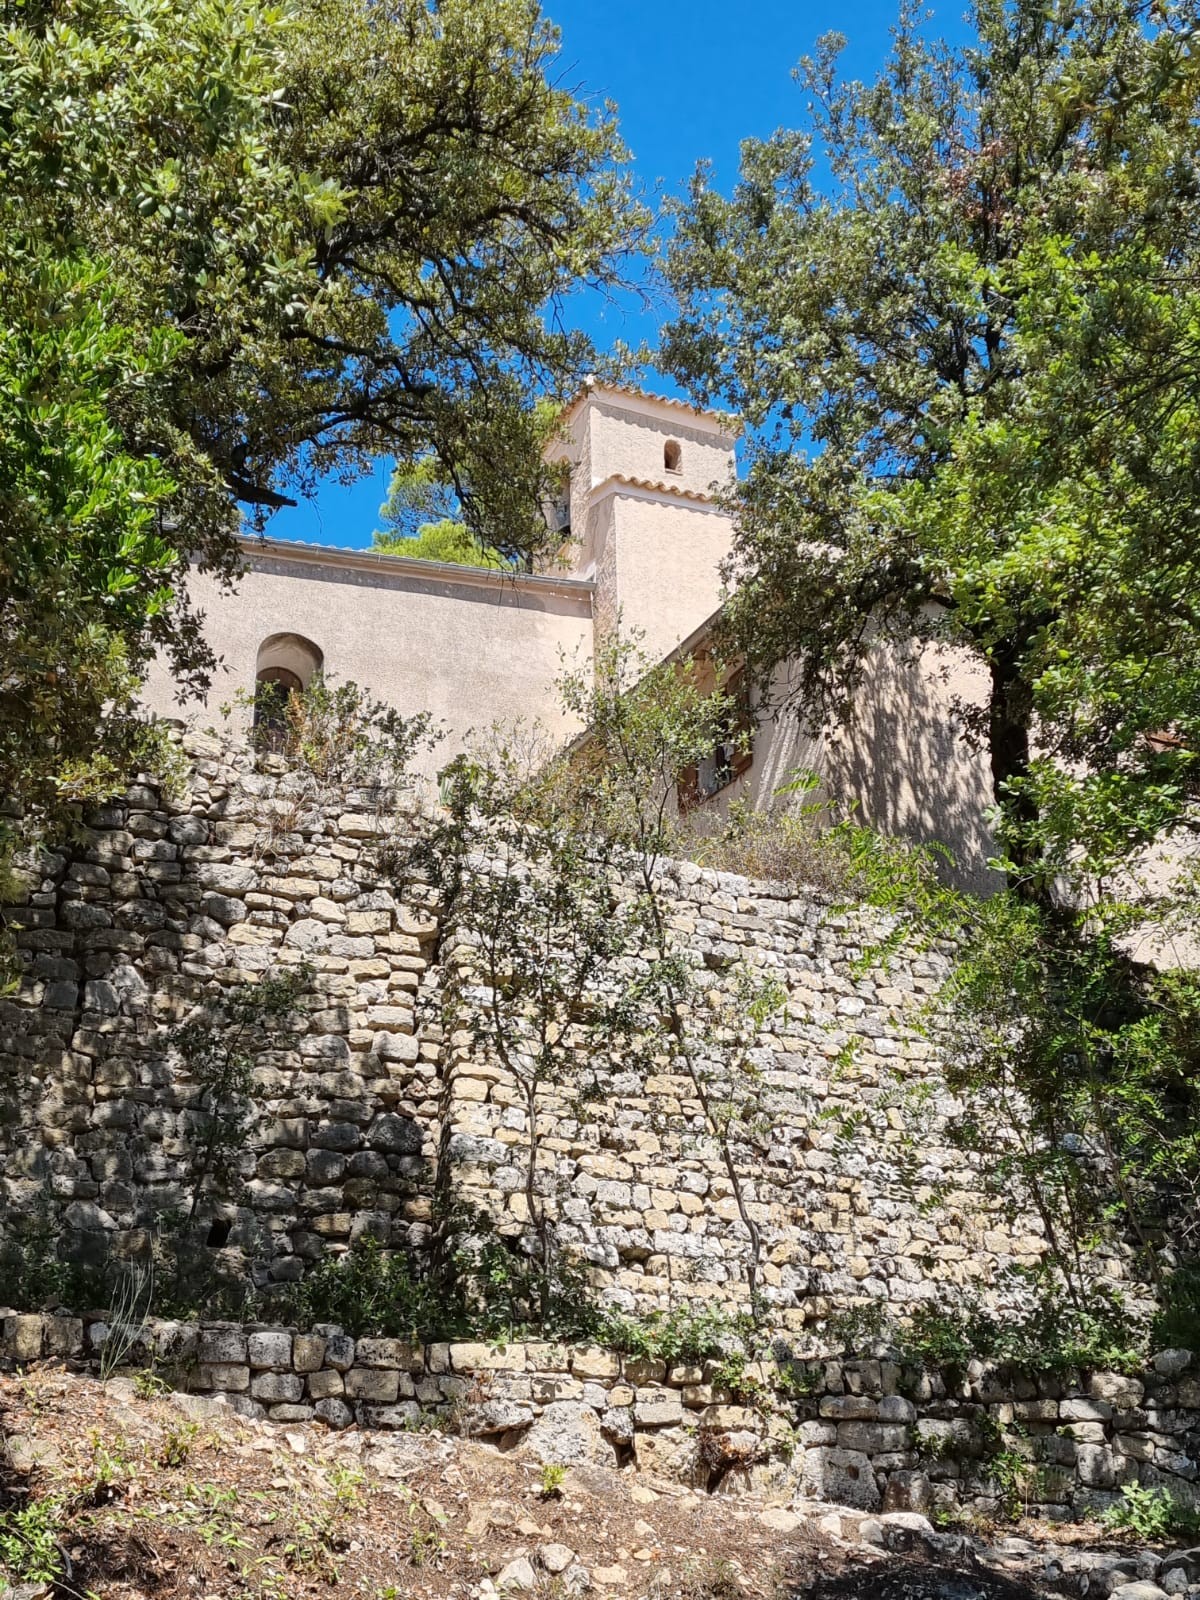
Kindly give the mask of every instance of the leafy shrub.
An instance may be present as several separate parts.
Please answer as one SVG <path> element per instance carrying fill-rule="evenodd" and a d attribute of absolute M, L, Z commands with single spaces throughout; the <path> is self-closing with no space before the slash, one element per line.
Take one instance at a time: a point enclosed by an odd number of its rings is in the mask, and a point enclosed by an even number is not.
<path fill-rule="evenodd" d="M 701 865 L 785 884 L 793 888 L 810 887 L 847 901 L 861 901 L 894 911 L 918 910 L 925 917 L 952 901 L 939 886 L 939 869 L 953 862 L 942 846 L 920 846 L 882 834 L 847 817 L 835 820 L 826 801 L 794 803 L 792 797 L 814 791 L 821 781 L 814 772 L 802 771 L 774 792 L 788 803 L 788 810 L 756 811 L 747 800 L 731 803 L 724 826 L 718 831 L 682 833 L 680 851 Z"/>
<path fill-rule="evenodd" d="M 433 1293 L 432 1286 L 416 1275 L 406 1255 L 385 1253 L 374 1236 L 362 1236 L 342 1257 L 326 1256 L 311 1268 L 295 1292 L 293 1314 L 302 1325 L 327 1321 L 343 1327 L 355 1335 L 407 1338 L 415 1342 L 425 1337 L 440 1338 L 457 1331 L 463 1305 L 446 1303 Z"/>
<path fill-rule="evenodd" d="M 357 1336 L 388 1336 L 416 1342 L 461 1338 L 513 1339 L 529 1335 L 575 1340 L 600 1338 L 605 1323 L 582 1269 L 568 1257 L 556 1257 L 547 1269 L 497 1235 L 486 1217 L 472 1216 L 468 1233 L 461 1216 L 440 1268 L 427 1268 L 400 1252 L 385 1252 L 376 1239 L 365 1235 L 342 1257 L 326 1257 L 309 1272 L 293 1295 L 290 1313 L 300 1323 L 335 1322 Z"/>
<path fill-rule="evenodd" d="M 1127 1314 L 1118 1300 L 1096 1295 L 1090 1303 L 1077 1304 L 1044 1275 L 1017 1275 L 1027 1297 L 1024 1307 L 995 1313 L 973 1300 L 951 1306 L 935 1304 L 921 1306 L 907 1323 L 900 1323 L 878 1302 L 831 1317 L 825 1330 L 831 1347 L 846 1356 L 878 1355 L 885 1349 L 903 1363 L 934 1368 L 962 1369 L 973 1358 L 1042 1373 L 1077 1368 L 1134 1372 L 1143 1367 L 1146 1357 L 1145 1331 Z"/>
<path fill-rule="evenodd" d="M 598 1330 L 603 1342 L 629 1356 L 662 1360 L 672 1363 L 691 1363 L 714 1357 L 746 1356 L 756 1333 L 754 1318 L 748 1313 L 732 1313 L 719 1306 L 685 1306 L 666 1312 L 656 1312 L 640 1318 L 630 1318 L 609 1314 Z"/>
<path fill-rule="evenodd" d="M 1155 1349 L 1178 1348 L 1200 1350 L 1200 1267 L 1189 1266 L 1178 1270 L 1168 1278 L 1162 1286 L 1160 1308 L 1152 1323 L 1151 1344 Z"/>
<path fill-rule="evenodd" d="M 25 1507 L 0 1513 L 0 1573 L 18 1582 L 37 1584 L 55 1584 L 62 1573 L 63 1557 L 59 1541 L 63 1512 L 63 1503 L 53 1498 L 30 1501 Z"/>
<path fill-rule="evenodd" d="M 1169 1490 L 1161 1486 L 1147 1487 L 1136 1484 L 1123 1486 L 1121 1503 L 1108 1508 L 1103 1519 L 1106 1526 L 1114 1530 L 1131 1532 L 1141 1541 L 1158 1542 L 1181 1536 L 1191 1538 L 1200 1532 L 1200 1511 L 1176 1498 Z"/>
<path fill-rule="evenodd" d="M 8 1236 L 0 1244 L 0 1281 L 4 1286 L 4 1296 L 13 1305 L 29 1309 L 78 1309 L 90 1300 L 103 1301 L 103 1274 L 95 1269 L 87 1269 L 60 1256 L 58 1249 L 61 1232 L 45 1208 L 37 1207 L 25 1214 L 15 1211 L 5 1221 Z"/>
<path fill-rule="evenodd" d="M 261 684 L 253 695 L 239 693 L 238 702 L 255 713 L 250 742 L 261 752 L 280 756 L 288 769 L 305 775 L 322 792 L 354 787 L 390 791 L 406 789 L 411 785 L 410 766 L 416 753 L 433 745 L 439 737 L 427 712 L 406 718 L 350 680 L 335 686 L 318 670 L 302 692 L 282 692 L 276 683 Z"/>

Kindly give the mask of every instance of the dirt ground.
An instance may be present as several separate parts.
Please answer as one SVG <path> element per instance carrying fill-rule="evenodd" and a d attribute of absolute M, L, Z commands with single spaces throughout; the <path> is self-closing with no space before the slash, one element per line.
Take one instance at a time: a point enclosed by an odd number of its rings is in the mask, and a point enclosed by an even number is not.
<path fill-rule="evenodd" d="M 1029 1600 L 1046 1592 L 973 1567 L 865 1551 L 821 1527 L 823 1507 L 802 1515 L 755 1497 L 709 1496 L 626 1471 L 577 1466 L 560 1475 L 512 1454 L 437 1433 L 331 1433 L 316 1424 L 281 1427 L 242 1419 L 213 1403 L 154 1391 L 153 1380 L 98 1381 L 49 1368 L 0 1378 L 0 1531 L 17 1529 L 17 1556 L 34 1582 L 14 1590 L 21 1600 L 234 1600 L 298 1600 L 307 1596 L 400 1600 L 485 1600 L 524 1592 L 562 1600 L 584 1592 L 613 1600 Z M 20 1542 L 42 1538 L 56 1581 L 36 1581 L 36 1551 Z"/>

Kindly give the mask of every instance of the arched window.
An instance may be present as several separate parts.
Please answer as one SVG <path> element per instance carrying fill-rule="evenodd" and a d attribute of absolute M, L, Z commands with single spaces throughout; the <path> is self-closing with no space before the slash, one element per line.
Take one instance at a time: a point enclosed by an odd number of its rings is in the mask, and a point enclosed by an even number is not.
<path fill-rule="evenodd" d="M 286 708 L 290 694 L 303 694 L 313 676 L 323 668 L 323 652 L 312 641 L 292 632 L 270 635 L 259 647 L 256 664 L 254 707 L 254 728 L 257 737 L 266 748 L 278 748 L 286 733 Z"/>
<path fill-rule="evenodd" d="M 681 469 L 681 446 L 678 441 L 668 440 L 664 447 L 664 467 L 667 472 L 678 473 Z"/>

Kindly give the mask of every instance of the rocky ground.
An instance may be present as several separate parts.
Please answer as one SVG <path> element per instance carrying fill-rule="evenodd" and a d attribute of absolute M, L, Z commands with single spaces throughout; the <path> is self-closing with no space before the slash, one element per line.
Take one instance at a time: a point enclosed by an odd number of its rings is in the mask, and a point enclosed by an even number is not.
<path fill-rule="evenodd" d="M 1200 1551 L 1176 1552 L 1113 1544 L 1097 1528 L 992 1530 L 987 1537 L 937 1530 L 913 1513 L 876 1517 L 811 1502 L 777 1503 L 759 1495 L 706 1495 L 633 1471 L 581 1466 L 557 1473 L 520 1456 L 438 1433 L 330 1433 L 317 1424 L 283 1426 L 239 1417 L 217 1401 L 156 1392 L 153 1380 L 94 1381 L 45 1366 L 0 1381 L 0 1597 L 5 1596 L 3 1563 L 19 1569 L 11 1588 L 18 1600 L 295 1600 L 310 1595 L 392 1600 L 484 1600 L 529 1593 L 559 1600 L 588 1593 L 604 1600 L 1025 1600 L 1056 1594 L 1159 1600 L 1163 1596 L 1200 1595 Z M 38 1550 L 61 1571 L 55 1584 L 37 1579 Z"/>

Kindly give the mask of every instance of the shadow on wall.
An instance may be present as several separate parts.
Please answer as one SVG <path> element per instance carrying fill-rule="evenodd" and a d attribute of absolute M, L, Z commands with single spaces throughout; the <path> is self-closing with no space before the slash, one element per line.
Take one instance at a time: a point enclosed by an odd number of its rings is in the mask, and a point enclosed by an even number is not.
<path fill-rule="evenodd" d="M 753 800 L 758 809 L 769 809 L 777 792 L 800 769 L 811 769 L 823 780 L 817 797 L 828 800 L 838 818 L 852 809 L 853 818 L 884 833 L 947 847 L 956 867 L 947 874 L 957 887 L 985 894 L 999 888 L 1003 879 L 986 865 L 995 848 L 986 818 L 992 799 L 988 756 L 968 743 L 956 707 L 985 704 L 988 684 L 985 671 L 960 652 L 917 643 L 877 645 L 868 660 L 848 724 L 811 731 L 795 699 L 800 675 L 793 662 L 776 672 L 770 695 L 781 710 L 761 727 L 753 781 Z"/>

